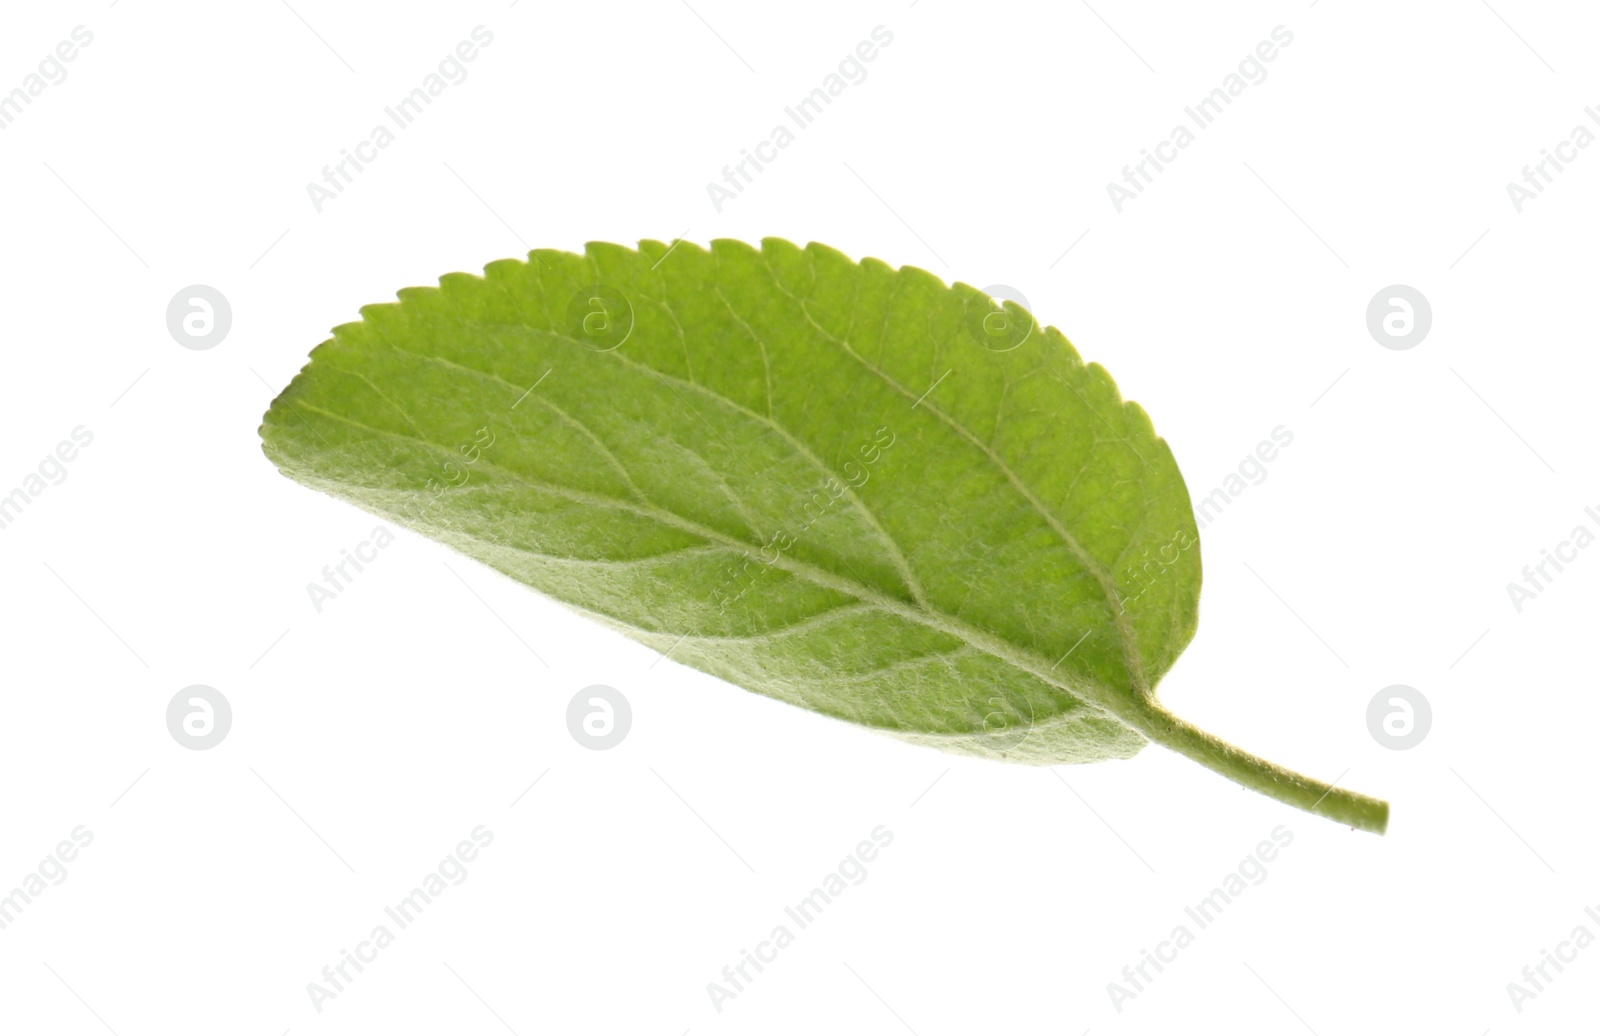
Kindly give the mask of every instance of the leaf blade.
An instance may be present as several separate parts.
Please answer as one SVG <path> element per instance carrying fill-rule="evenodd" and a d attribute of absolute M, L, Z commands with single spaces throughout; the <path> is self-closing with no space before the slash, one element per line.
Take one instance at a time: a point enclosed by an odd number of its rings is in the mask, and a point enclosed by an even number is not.
<path fill-rule="evenodd" d="M 263 445 L 286 475 L 412 526 L 654 647 L 685 641 L 674 657 L 762 694 L 940 747 L 1051 763 L 1131 756 L 1160 725 L 1153 689 L 1195 632 L 1200 584 L 1198 535 L 1181 473 L 1147 416 L 1058 332 L 961 284 L 949 288 L 928 273 L 769 238 L 759 251 L 736 241 L 693 245 L 590 246 L 584 256 L 548 251 L 400 292 L 400 302 L 362 308 L 362 321 L 338 327 L 263 419 Z M 984 321 L 999 318 L 1026 335 L 994 339 Z"/>

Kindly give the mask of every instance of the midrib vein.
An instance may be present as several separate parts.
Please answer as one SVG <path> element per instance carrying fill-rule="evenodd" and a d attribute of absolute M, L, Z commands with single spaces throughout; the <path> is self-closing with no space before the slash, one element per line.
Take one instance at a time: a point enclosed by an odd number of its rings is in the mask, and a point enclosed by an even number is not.
<path fill-rule="evenodd" d="M 1103 688 L 1079 688 L 1064 682 L 1044 658 L 946 613 L 894 599 L 870 587 L 782 553 L 772 565 L 817 585 L 841 593 L 906 620 L 960 640 L 976 649 L 1029 674 L 1139 731 L 1141 727 L 1131 718 L 1135 714 Z M 740 552 L 753 553 L 761 547 L 653 505 L 636 503 L 537 479 L 484 458 L 477 462 L 482 468 L 499 472 L 513 482 L 578 504 L 624 511 Z M 449 452 L 449 448 L 420 437 L 373 426 L 301 400 L 298 407 L 374 434 L 419 444 L 434 452 Z M 653 635 L 671 635 L 646 630 Z"/>

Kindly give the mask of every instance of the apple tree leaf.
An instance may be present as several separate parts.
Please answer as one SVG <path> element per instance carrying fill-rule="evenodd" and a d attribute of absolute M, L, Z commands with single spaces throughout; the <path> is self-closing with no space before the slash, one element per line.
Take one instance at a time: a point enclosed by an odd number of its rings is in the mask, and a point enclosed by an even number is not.
<path fill-rule="evenodd" d="M 363 307 L 360 321 L 340 326 L 264 415 L 265 452 L 288 477 L 423 533 L 677 660 L 749 690 L 910 741 L 956 752 L 1045 765 L 1130 757 L 1154 740 L 1269 796 L 1363 829 L 1383 830 L 1388 805 L 1259 760 L 1169 714 L 1154 690 L 1195 633 L 1201 585 L 1201 548 L 1187 489 L 1169 448 L 1101 366 L 1084 363 L 1064 336 L 1018 306 L 916 270 L 768 238 L 759 249 L 737 242 L 589 246 L 584 256 L 547 249 L 399 293 L 399 302 Z"/>

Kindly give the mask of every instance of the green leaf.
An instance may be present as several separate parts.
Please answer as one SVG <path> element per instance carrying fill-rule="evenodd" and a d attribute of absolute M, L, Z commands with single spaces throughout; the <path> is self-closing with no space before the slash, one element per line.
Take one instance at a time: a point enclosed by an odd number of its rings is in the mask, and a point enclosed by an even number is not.
<path fill-rule="evenodd" d="M 683 663 L 773 698 L 937 748 L 1044 765 L 1128 757 L 1153 739 L 1274 798 L 1363 828 L 1382 831 L 1388 806 L 1265 763 L 1180 721 L 1159 705 L 1154 688 L 1195 633 L 1201 578 L 1199 538 L 1185 485 L 1167 445 L 1101 366 L 1084 364 L 1068 340 L 1020 308 L 922 272 L 770 239 L 758 250 L 742 243 L 591 245 L 584 256 L 548 250 L 398 293 L 401 302 L 364 307 L 361 322 L 339 326 L 264 416 L 264 450 L 287 476 L 435 538 Z"/>

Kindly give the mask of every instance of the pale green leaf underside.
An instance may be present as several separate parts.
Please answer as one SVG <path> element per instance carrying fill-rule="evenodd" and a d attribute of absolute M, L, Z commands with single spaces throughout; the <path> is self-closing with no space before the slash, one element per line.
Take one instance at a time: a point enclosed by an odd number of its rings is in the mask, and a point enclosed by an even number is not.
<path fill-rule="evenodd" d="M 768 239 L 759 251 L 743 243 L 591 245 L 584 256 L 548 250 L 400 293 L 400 303 L 364 307 L 361 322 L 340 326 L 264 417 L 265 451 L 288 476 L 433 537 L 694 667 L 788 703 L 948 749 L 1049 763 L 1131 756 L 1145 744 L 1141 725 L 1155 685 L 1195 633 L 1201 577 L 1197 532 L 1183 478 L 1146 414 L 1053 328 L 1034 328 L 1021 345 L 986 337 L 980 320 L 998 307 L 967 285 L 947 286 L 928 273 Z M 634 317 L 629 337 L 615 349 L 571 319 L 573 295 L 598 283 L 625 296 Z M 1008 316 L 1025 330 L 1032 319 L 1013 305 Z"/>

